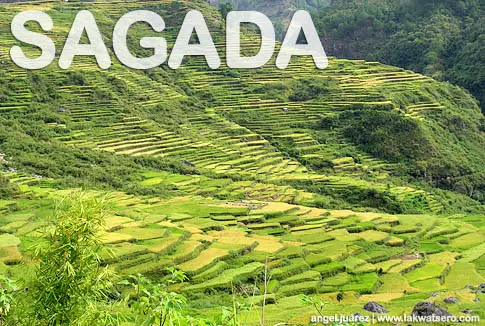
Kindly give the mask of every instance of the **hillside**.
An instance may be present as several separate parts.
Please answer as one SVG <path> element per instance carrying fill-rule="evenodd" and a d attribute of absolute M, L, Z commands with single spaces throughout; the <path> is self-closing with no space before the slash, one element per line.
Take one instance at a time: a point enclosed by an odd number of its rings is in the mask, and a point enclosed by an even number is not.
<path fill-rule="evenodd" d="M 485 107 L 485 95 L 483 91 L 485 78 L 483 35 L 485 28 L 484 14 L 485 8 L 482 2 L 469 0 L 465 1 L 440 0 L 430 1 L 402 0 L 395 1 L 385 0 L 348 1 L 348 0 L 294 2 L 278 1 L 236 1 L 231 1 L 235 8 L 245 9 L 250 8 L 264 12 L 278 23 L 278 31 L 284 31 L 293 12 L 298 9 L 311 11 L 326 47 L 327 53 L 333 56 L 351 59 L 363 59 L 382 62 L 421 73 L 442 81 L 448 81 L 466 88 L 481 102 L 482 111 Z"/>
<path fill-rule="evenodd" d="M 21 282 L 30 276 L 33 265 L 27 248 L 38 240 L 52 210 L 55 200 L 79 188 L 98 196 L 110 191 L 113 204 L 102 239 L 107 251 L 102 260 L 120 275 L 142 273 L 154 279 L 161 279 L 168 265 L 186 272 L 190 280 L 174 289 L 188 295 L 191 307 L 200 315 L 212 317 L 220 313 L 220 304 L 229 305 L 233 291 L 239 301 L 259 306 L 263 263 L 269 258 L 271 299 L 267 308 L 268 322 L 306 323 L 313 309 L 300 303 L 298 295 L 320 293 L 333 303 L 328 312 L 362 312 L 363 303 L 372 300 L 383 302 L 393 314 L 409 313 L 418 301 L 460 297 L 460 304 L 447 307 L 454 315 L 469 307 L 484 318 L 483 295 L 464 286 L 478 286 L 485 278 L 483 221 L 485 140 L 484 119 L 476 100 L 463 89 L 413 72 L 375 62 L 330 58 L 328 69 L 317 71 L 309 58 L 294 59 L 288 70 L 277 70 L 273 64 L 258 70 L 209 70 L 202 58 L 191 58 L 178 70 L 170 70 L 166 65 L 147 71 L 133 71 L 116 62 L 109 70 L 100 70 L 91 58 L 77 58 L 68 72 L 53 65 L 38 71 L 22 71 L 4 55 L 0 58 L 0 188 L 0 266 L 2 273 Z M 30 5 L 49 13 L 56 24 L 50 36 L 61 47 L 76 11 L 87 8 L 93 12 L 108 44 L 113 24 L 124 12 L 142 8 L 159 12 L 168 26 L 163 35 L 172 46 L 185 13 L 190 9 L 202 10 L 222 56 L 225 44 L 221 31 L 223 22 L 218 12 L 203 1 L 147 2 L 66 3 L 12 4 L 0 6 L 0 54 L 6 54 L 15 42 L 8 29 L 12 15 Z M 150 34 L 143 25 L 134 27 L 129 38 L 134 52 L 140 52 L 133 40 Z M 243 42 L 248 51 L 257 46 L 254 36 L 247 34 Z M 259 324 L 258 314 L 248 314 L 250 324 Z M 249 288 L 258 294 L 250 299 L 243 292 Z M 346 293 L 341 304 L 335 299 L 338 291 Z M 436 291 L 441 292 L 438 299 L 429 295 Z"/>
<path fill-rule="evenodd" d="M 332 55 L 353 59 L 357 58 L 361 59 L 376 60 L 426 74 L 440 80 L 452 82 L 468 89 L 482 102 L 482 109 L 485 108 L 485 96 L 483 89 L 485 70 L 483 52 L 483 33 L 485 29 L 485 7 L 482 1 L 420 1 L 410 0 L 390 1 L 386 0 L 372 1 L 345 1 L 335 0 L 332 5 L 314 13 L 320 31 Z"/>

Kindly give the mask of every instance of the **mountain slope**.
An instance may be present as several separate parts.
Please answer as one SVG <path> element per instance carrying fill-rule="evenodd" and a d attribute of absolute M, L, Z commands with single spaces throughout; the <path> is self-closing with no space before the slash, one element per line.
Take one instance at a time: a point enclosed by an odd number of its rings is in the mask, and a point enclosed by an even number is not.
<path fill-rule="evenodd" d="M 429 1 L 401 0 L 395 1 L 385 0 L 359 1 L 336 0 L 328 2 L 322 1 L 298 4 L 282 1 L 231 1 L 235 8 L 242 9 L 260 10 L 269 15 L 277 24 L 280 36 L 285 29 L 292 14 L 297 8 L 312 11 L 313 16 L 326 47 L 328 54 L 339 57 L 353 59 L 363 59 L 382 62 L 425 74 L 439 80 L 452 82 L 467 89 L 482 103 L 480 107 L 485 108 L 485 99 L 483 91 L 484 78 L 483 33 L 485 27 L 483 2 L 477 1 L 459 1 L 443 0 Z"/>
<path fill-rule="evenodd" d="M 485 26 L 483 1 L 423 1 L 407 0 L 393 1 L 381 0 L 379 1 L 334 1 L 332 5 L 314 13 L 314 18 L 331 54 L 341 57 L 375 60 L 417 71 L 441 80 L 450 81 L 466 88 L 482 102 L 482 110 L 484 107 L 485 99 L 483 91 L 484 75 L 483 41 L 482 37 Z"/>

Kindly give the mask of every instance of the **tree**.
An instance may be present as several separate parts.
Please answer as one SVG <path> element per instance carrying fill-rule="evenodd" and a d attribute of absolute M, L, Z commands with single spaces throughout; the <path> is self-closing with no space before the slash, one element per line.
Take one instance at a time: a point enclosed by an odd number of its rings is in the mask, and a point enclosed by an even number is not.
<path fill-rule="evenodd" d="M 20 194 L 20 192 L 18 188 L 18 186 L 13 183 L 10 183 L 8 179 L 1 175 L 0 176 L 0 199 L 10 199 L 14 196 Z"/>
<path fill-rule="evenodd" d="M 219 6 L 219 11 L 224 19 L 226 18 L 229 12 L 233 11 L 234 8 L 233 7 L 232 3 L 228 2 L 224 2 L 226 3 L 221 3 Z"/>
<path fill-rule="evenodd" d="M 344 293 L 340 291 L 337 295 L 337 296 L 336 298 L 339 303 L 344 299 Z"/>
<path fill-rule="evenodd" d="M 108 318 L 109 312 L 104 316 L 99 315 L 105 309 L 99 308 L 100 302 L 106 302 L 108 298 L 108 290 L 112 285 L 110 280 L 115 276 L 106 269 L 100 266 L 100 258 L 98 254 L 101 247 L 101 242 L 99 234 L 103 226 L 105 211 L 105 201 L 79 193 L 74 193 L 58 203 L 53 220 L 45 235 L 45 243 L 36 248 L 34 258 L 38 263 L 34 280 L 29 292 L 34 304 L 30 318 L 34 324 L 50 325 L 89 324 L 96 322 L 100 323 L 104 317 Z"/>

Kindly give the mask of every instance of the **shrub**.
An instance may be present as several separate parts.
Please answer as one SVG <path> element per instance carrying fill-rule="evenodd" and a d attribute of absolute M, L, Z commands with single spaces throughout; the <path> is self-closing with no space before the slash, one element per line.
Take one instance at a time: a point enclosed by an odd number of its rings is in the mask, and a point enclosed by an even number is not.
<path fill-rule="evenodd" d="M 20 193 L 18 186 L 9 182 L 8 179 L 1 175 L 0 176 L 0 199 L 10 199 Z"/>
<path fill-rule="evenodd" d="M 406 159 L 423 159 L 429 157 L 434 151 L 423 130 L 416 120 L 402 116 L 393 111 L 370 110 L 372 111 L 362 111 L 346 112 L 341 115 L 340 119 L 346 121 L 346 126 L 344 130 L 344 135 L 355 143 L 365 151 L 376 156 L 387 160 L 398 161 Z M 405 142 L 401 141 L 406 138 Z"/>

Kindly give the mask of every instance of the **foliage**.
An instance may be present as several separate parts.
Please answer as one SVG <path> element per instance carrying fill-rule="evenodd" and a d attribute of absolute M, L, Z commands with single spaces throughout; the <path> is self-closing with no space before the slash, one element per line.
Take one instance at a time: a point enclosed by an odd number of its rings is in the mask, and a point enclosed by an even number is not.
<path fill-rule="evenodd" d="M 233 11 L 233 6 L 230 2 L 227 2 L 219 4 L 219 12 L 220 12 L 222 17 L 225 18 L 226 18 L 229 12 Z"/>
<path fill-rule="evenodd" d="M 326 301 L 320 296 L 311 296 L 303 295 L 301 298 L 301 302 L 305 304 L 313 306 L 314 308 L 317 312 L 319 316 L 324 316 L 324 306 L 330 304 L 330 303 Z"/>
<path fill-rule="evenodd" d="M 215 320 L 216 325 L 239 326 L 244 324 L 242 320 L 242 314 L 250 312 L 250 307 L 246 304 L 237 302 L 233 295 L 232 307 L 222 307 L 222 311 L 220 315 Z"/>
<path fill-rule="evenodd" d="M 8 278 L 4 276 L 0 276 L 0 326 L 4 323 L 9 313 L 13 303 L 14 297 L 13 293 L 16 289 L 16 286 L 14 282 Z"/>
<path fill-rule="evenodd" d="M 99 251 L 101 247 L 99 232 L 104 223 L 105 205 L 104 201 L 78 193 L 59 201 L 51 227 L 47 228 L 45 236 L 46 241 L 35 249 L 34 258 L 38 263 L 35 277 L 29 291 L 29 296 L 34 300 L 32 315 L 36 323 L 48 325 L 61 325 L 77 323 L 88 323 L 95 315 L 98 320 L 97 311 L 97 302 L 107 301 L 114 277 L 108 269 L 100 266 Z"/>
<path fill-rule="evenodd" d="M 334 81 L 328 79 L 308 78 L 310 79 L 300 80 L 290 85 L 291 92 L 288 98 L 291 101 L 299 102 L 306 101 L 314 99 L 318 97 L 322 97 L 332 89 L 332 86 L 335 87 Z"/>
<path fill-rule="evenodd" d="M 140 325 L 152 325 L 154 324 L 162 326 L 167 325 L 173 325 L 176 321 L 180 322 L 184 317 L 182 311 L 188 300 L 183 295 L 172 292 L 164 291 L 167 287 L 173 284 L 181 282 L 187 279 L 184 273 L 173 268 L 166 268 L 169 273 L 169 277 L 164 284 L 155 284 L 149 279 L 140 274 L 136 275 L 130 275 L 128 279 L 118 283 L 121 285 L 128 285 L 132 287 L 134 292 L 130 297 L 126 297 L 131 307 L 136 314 L 136 323 Z"/>
<path fill-rule="evenodd" d="M 14 184 L 10 183 L 7 178 L 1 175 L 0 176 L 0 199 L 10 199 L 16 195 L 18 195 L 20 192 L 18 188 L 19 187 Z"/>
<path fill-rule="evenodd" d="M 484 53 L 485 9 L 484 3 L 479 1 L 458 1 L 450 0 L 428 1 L 405 0 L 393 1 L 382 0 L 376 1 L 356 1 L 334 0 L 329 7 L 325 7 L 314 13 L 314 19 L 321 34 L 328 44 L 334 45 L 329 51 L 331 55 L 349 58 L 375 60 L 420 72 L 441 80 L 451 81 L 466 88 L 482 102 L 482 109 L 485 109 L 485 95 L 483 88 L 485 77 Z"/>
<path fill-rule="evenodd" d="M 427 156 L 432 155 L 433 150 L 416 121 L 410 118 L 404 118 L 395 112 L 391 112 L 379 110 L 374 111 L 368 110 L 360 112 L 347 112 L 341 115 L 341 121 L 348 121 L 344 131 L 344 135 L 360 146 L 365 151 L 377 157 L 393 161 L 400 161 L 410 159 L 418 160 L 423 159 Z M 401 141 L 404 139 L 408 140 L 405 142 Z"/>

